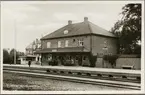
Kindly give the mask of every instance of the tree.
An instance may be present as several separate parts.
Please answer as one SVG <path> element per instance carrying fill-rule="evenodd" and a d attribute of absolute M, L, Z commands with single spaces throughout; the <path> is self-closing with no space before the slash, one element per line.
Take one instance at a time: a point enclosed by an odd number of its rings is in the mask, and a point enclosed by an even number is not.
<path fill-rule="evenodd" d="M 91 52 L 89 55 L 90 67 L 95 67 L 96 66 L 97 56 L 92 54 Z"/>
<path fill-rule="evenodd" d="M 116 22 L 114 26 L 111 30 L 111 32 L 115 34 L 115 35 L 119 37 L 118 44 L 119 42 L 119 51 L 120 53 L 129 54 L 136 54 L 140 53 L 141 49 L 138 49 L 142 47 L 140 46 L 142 45 L 138 45 L 138 42 L 141 41 L 141 4 L 129 4 L 125 5 L 122 9 L 123 10 L 121 14 L 122 14 L 122 18 Z M 136 48 L 138 48 L 137 51 Z"/>
<path fill-rule="evenodd" d="M 5 64 L 6 63 L 10 63 L 10 56 L 7 50 L 5 49 L 3 49 L 3 63 Z"/>
<path fill-rule="evenodd" d="M 112 68 L 114 68 L 116 65 L 116 60 L 117 60 L 119 56 L 117 55 L 104 55 L 103 58 L 103 60 L 108 61 L 110 63 L 111 63 Z"/>
<path fill-rule="evenodd" d="M 14 64 L 15 56 L 16 58 L 16 62 L 18 60 L 19 56 L 24 56 L 24 52 L 17 51 L 16 49 L 11 49 L 10 54 L 10 58 L 11 64 Z M 16 57 L 15 55 L 16 53 Z"/>
<path fill-rule="evenodd" d="M 10 55 L 11 63 L 14 64 L 15 56 L 17 61 L 18 57 L 18 52 L 14 49 L 13 49 L 10 51 Z M 15 52 L 16 52 L 17 53 L 15 53 Z M 15 55 L 16 54 L 16 57 Z"/>

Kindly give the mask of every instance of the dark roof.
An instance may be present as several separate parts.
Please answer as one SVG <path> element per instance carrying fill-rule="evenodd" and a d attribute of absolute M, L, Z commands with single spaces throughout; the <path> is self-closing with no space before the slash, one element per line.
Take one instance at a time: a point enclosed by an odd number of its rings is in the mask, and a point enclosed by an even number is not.
<path fill-rule="evenodd" d="M 35 40 L 29 44 L 26 48 L 27 49 L 33 49 L 33 45 L 36 45 L 41 44 L 41 41 L 37 39 Z M 42 46 L 37 47 L 40 48 Z"/>
<path fill-rule="evenodd" d="M 61 37 L 73 36 L 87 34 L 93 34 L 105 36 L 112 37 L 116 37 L 115 35 L 104 29 L 88 21 L 84 21 L 86 22 L 75 23 L 73 24 L 69 24 L 51 33 L 41 38 L 41 40 L 44 39 L 56 38 Z M 69 31 L 68 34 L 64 34 L 64 31 L 67 30 Z"/>

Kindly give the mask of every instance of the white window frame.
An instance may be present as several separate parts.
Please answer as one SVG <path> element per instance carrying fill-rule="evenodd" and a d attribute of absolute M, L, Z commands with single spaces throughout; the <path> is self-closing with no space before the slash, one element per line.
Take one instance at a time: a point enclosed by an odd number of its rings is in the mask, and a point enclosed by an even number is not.
<path fill-rule="evenodd" d="M 65 40 L 65 47 L 68 47 L 69 41 L 70 40 Z"/>
<path fill-rule="evenodd" d="M 61 41 L 58 41 L 58 47 L 61 47 Z"/>
<path fill-rule="evenodd" d="M 47 48 L 50 48 L 51 46 L 51 42 L 47 42 Z"/>
<path fill-rule="evenodd" d="M 78 44 L 80 46 L 84 46 L 84 42 L 83 39 L 79 39 Z"/>
<path fill-rule="evenodd" d="M 68 34 L 68 30 L 66 30 L 65 29 L 64 34 Z"/>

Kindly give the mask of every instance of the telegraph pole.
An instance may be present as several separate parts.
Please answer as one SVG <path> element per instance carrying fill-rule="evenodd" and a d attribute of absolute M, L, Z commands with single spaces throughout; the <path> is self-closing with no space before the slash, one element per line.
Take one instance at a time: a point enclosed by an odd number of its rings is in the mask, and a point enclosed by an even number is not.
<path fill-rule="evenodd" d="M 16 39 L 17 35 L 16 37 L 17 33 L 16 24 L 16 19 L 14 19 L 14 64 L 16 64 L 16 57 L 17 53 L 16 46 Z"/>

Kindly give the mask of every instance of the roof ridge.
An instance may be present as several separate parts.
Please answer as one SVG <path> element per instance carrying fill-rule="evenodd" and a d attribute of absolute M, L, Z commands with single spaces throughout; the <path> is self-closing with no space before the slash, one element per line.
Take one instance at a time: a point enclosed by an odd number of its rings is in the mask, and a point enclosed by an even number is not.
<path fill-rule="evenodd" d="M 64 26 L 58 29 L 57 29 L 54 31 L 48 34 L 47 34 L 43 37 L 40 39 L 45 39 L 46 36 L 47 38 L 47 36 L 52 34 L 58 31 L 59 30 L 60 30 L 70 25 L 68 25 L 68 24 Z M 84 23 L 82 22 L 78 22 L 76 23 L 72 23 L 72 25 Z"/>
<path fill-rule="evenodd" d="M 92 28 L 90 26 L 90 21 L 88 21 L 88 26 L 90 30 L 91 33 L 93 33 Z"/>
<path fill-rule="evenodd" d="M 109 33 L 110 36 L 114 36 L 115 37 L 115 35 L 107 30 L 91 22 L 89 22 L 89 25 L 90 25 L 93 34 L 94 33 L 92 28 L 94 27 L 95 28 L 101 29 L 101 30 L 106 31 L 106 33 Z M 102 33 L 104 32 L 101 33 L 101 35 L 103 35 Z M 92 27 L 91 26 L 92 26 Z M 95 33 L 96 34 L 96 33 Z"/>
<path fill-rule="evenodd" d="M 89 24 L 93 24 L 93 25 L 98 27 L 106 31 L 108 31 L 108 30 L 101 27 L 91 22 L 89 22 Z"/>

